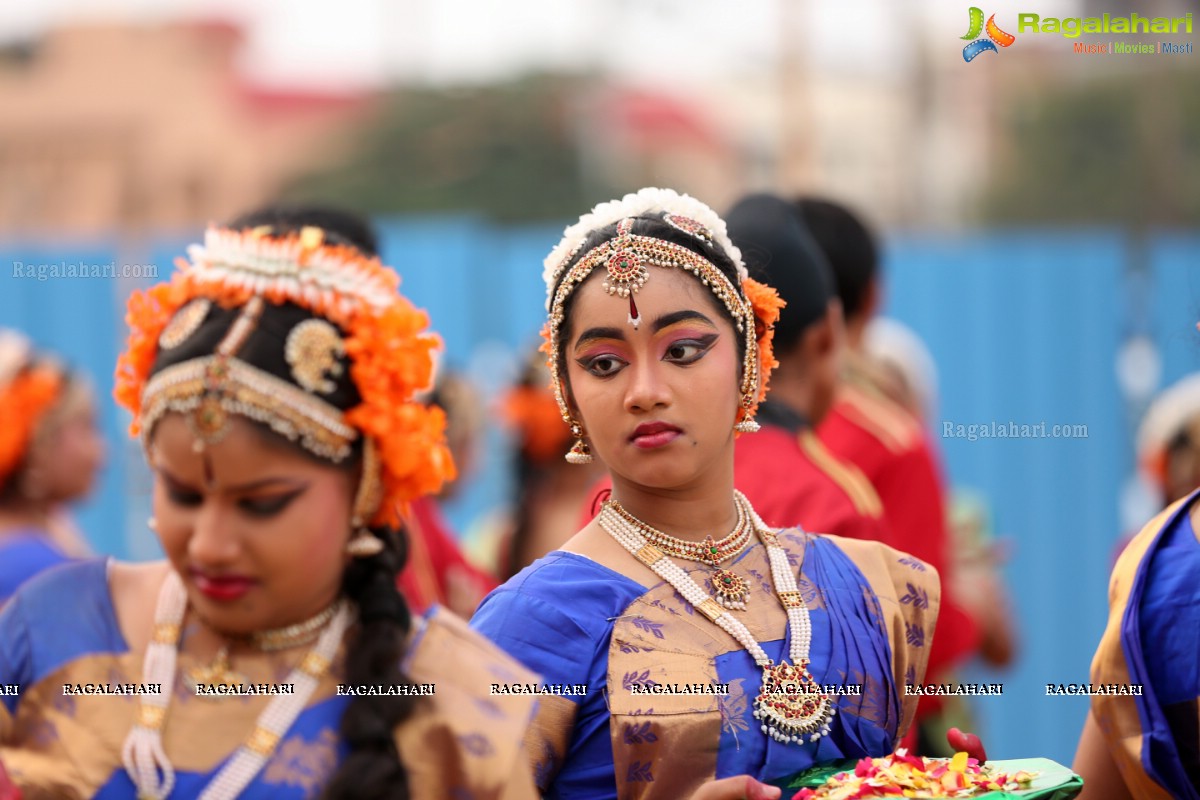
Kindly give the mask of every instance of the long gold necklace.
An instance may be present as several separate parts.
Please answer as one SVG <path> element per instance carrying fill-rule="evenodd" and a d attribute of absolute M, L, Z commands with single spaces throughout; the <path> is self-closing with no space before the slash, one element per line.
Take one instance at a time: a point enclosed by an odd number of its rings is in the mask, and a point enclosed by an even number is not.
<path fill-rule="evenodd" d="M 751 525 L 766 548 L 776 593 L 786 612 L 790 637 L 788 660 L 773 662 L 743 623 L 708 596 L 684 570 L 644 537 L 640 526 L 628 522 L 629 515 L 613 500 L 606 501 L 598 518 L 600 526 L 637 559 L 674 587 L 687 602 L 728 633 L 744 647 L 762 670 L 761 690 L 754 700 L 754 717 L 760 721 L 763 733 L 782 743 L 814 742 L 829 733 L 836 707 L 830 696 L 824 693 L 808 670 L 812 628 L 808 610 L 783 548 L 779 545 L 777 534 L 766 526 L 741 494 L 735 490 L 735 500 L 746 504 Z"/>
<path fill-rule="evenodd" d="M 710 534 L 701 543 L 683 540 L 669 535 L 643 522 L 632 515 L 616 501 L 611 501 L 611 508 L 626 524 L 635 528 L 644 539 L 670 556 L 705 564 L 713 568 L 710 578 L 712 584 L 714 599 L 723 607 L 730 610 L 745 610 L 750 594 L 748 581 L 733 570 L 721 567 L 721 563 L 742 553 L 750 543 L 752 526 L 750 522 L 748 501 L 738 492 L 734 498 L 737 515 L 737 521 L 733 530 L 722 539 L 714 541 Z"/>

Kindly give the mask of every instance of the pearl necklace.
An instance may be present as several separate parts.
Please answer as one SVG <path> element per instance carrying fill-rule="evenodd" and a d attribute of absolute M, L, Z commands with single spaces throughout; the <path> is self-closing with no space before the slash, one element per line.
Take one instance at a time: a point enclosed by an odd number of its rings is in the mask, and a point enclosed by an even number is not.
<path fill-rule="evenodd" d="M 274 752 L 279 741 L 303 710 L 330 666 L 341 640 L 354 618 L 349 603 L 339 602 L 315 645 L 288 677 L 287 682 L 294 685 L 294 693 L 274 696 L 260 715 L 251 734 L 200 795 L 201 800 L 231 800 L 239 795 L 265 765 Z M 136 787 L 139 799 L 162 800 L 170 795 L 175 781 L 174 768 L 164 751 L 161 736 L 172 692 L 168 690 L 155 695 L 142 695 L 136 721 L 125 741 L 122 754 L 126 770 Z M 156 606 L 154 635 L 144 658 L 143 673 L 145 681 L 173 688 L 181 627 L 187 603 L 186 591 L 177 573 L 171 571 L 163 583 Z"/>
<path fill-rule="evenodd" d="M 632 516 L 611 499 L 605 502 L 598 519 L 600 526 L 634 556 L 677 590 L 687 602 L 728 633 L 744 647 L 763 671 L 762 688 L 754 702 L 754 717 L 762 722 L 761 731 L 777 741 L 801 743 L 805 737 L 814 742 L 830 732 L 830 720 L 837 711 L 829 696 L 822 692 L 808 670 L 812 630 L 809 614 L 784 550 L 778 543 L 777 534 L 766 526 L 742 494 L 734 490 L 735 503 L 745 504 L 751 524 L 767 551 L 776 593 L 787 614 L 790 634 L 789 659 L 775 665 L 744 624 L 705 593 L 689 575 L 642 535 L 645 523 L 632 524 L 629 520 Z"/>
<path fill-rule="evenodd" d="M 738 518 L 733 531 L 717 542 L 708 535 L 701 544 L 676 538 L 647 524 L 633 516 L 617 502 L 613 501 L 610 507 L 621 519 L 626 526 L 634 528 L 647 542 L 673 557 L 699 562 L 715 568 L 711 578 L 715 600 L 727 610 L 744 610 L 749 599 L 749 582 L 733 570 L 720 567 L 721 563 L 742 553 L 750 543 L 752 527 L 749 523 L 749 514 L 752 510 L 743 495 L 735 494 L 735 506 Z"/>

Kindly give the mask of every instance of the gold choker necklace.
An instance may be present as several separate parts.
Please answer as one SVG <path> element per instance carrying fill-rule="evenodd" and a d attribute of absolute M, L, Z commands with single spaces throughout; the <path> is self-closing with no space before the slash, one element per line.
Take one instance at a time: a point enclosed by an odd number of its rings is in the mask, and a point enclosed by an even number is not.
<path fill-rule="evenodd" d="M 744 611 L 750 595 L 749 582 L 733 570 L 721 567 L 721 563 L 742 553 L 750 543 L 753 526 L 750 521 L 751 508 L 741 493 L 735 493 L 734 502 L 737 513 L 737 521 L 733 530 L 720 540 L 714 541 L 710 535 L 698 543 L 672 537 L 640 520 L 628 512 L 619 502 L 610 501 L 605 505 L 625 523 L 633 528 L 650 544 L 671 556 L 702 563 L 714 568 L 710 576 L 713 598 L 723 607 L 730 610 Z"/>
<path fill-rule="evenodd" d="M 334 617 L 343 602 L 338 600 L 309 619 L 287 626 L 255 632 L 246 636 L 236 637 L 232 642 L 245 642 L 261 652 L 274 652 L 311 643 L 317 639 L 321 632 Z M 193 667 L 187 671 L 186 676 L 192 688 L 216 684 L 235 686 L 247 683 L 245 676 L 232 670 L 230 663 L 230 642 L 221 646 L 210 665 Z M 221 697 L 222 695 L 198 694 L 199 697 Z"/>

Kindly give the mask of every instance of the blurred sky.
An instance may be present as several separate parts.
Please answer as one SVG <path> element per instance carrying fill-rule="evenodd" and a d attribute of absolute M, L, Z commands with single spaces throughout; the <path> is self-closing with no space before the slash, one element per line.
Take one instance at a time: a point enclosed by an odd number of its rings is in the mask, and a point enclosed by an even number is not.
<path fill-rule="evenodd" d="M 396 81 L 441 83 L 488 82 L 537 68 L 596 69 L 632 80 L 675 81 L 691 87 L 706 80 L 759 73 L 774 67 L 785 40 L 800 45 L 792 52 L 811 65 L 846 72 L 889 73 L 906 64 L 915 36 L 945 45 L 946 58 L 960 59 L 970 0 L 586 0 L 337 0 L 254 0 L 40 0 L 28 3 L 8 2 L 0 16 L 0 41 L 29 37 L 57 24 L 102 20 L 155 21 L 185 18 L 221 18 L 244 23 L 248 38 L 242 69 L 254 80 L 267 85 L 320 87 L 373 86 Z M 1056 17 L 1078 13 L 1079 0 L 1031 0 L 1019 9 Z M 985 7 L 1015 31 L 1017 9 L 1006 3 L 1004 8 Z"/>

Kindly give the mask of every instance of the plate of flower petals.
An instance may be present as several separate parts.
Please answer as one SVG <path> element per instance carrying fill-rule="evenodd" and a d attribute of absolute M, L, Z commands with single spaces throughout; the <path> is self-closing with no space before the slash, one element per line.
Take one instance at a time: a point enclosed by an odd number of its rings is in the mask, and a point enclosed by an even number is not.
<path fill-rule="evenodd" d="M 798 791 L 791 797 L 795 800 L 861 800 L 892 797 L 919 798 L 979 798 L 989 800 L 1020 798 L 1024 800 L 1067 800 L 1076 796 L 1082 788 L 1082 779 L 1070 770 L 1048 759 L 1039 758 L 979 761 L 961 751 L 951 758 L 927 758 L 911 755 L 901 749 L 886 757 L 870 758 L 807 770 L 787 782 L 785 788 Z"/>

